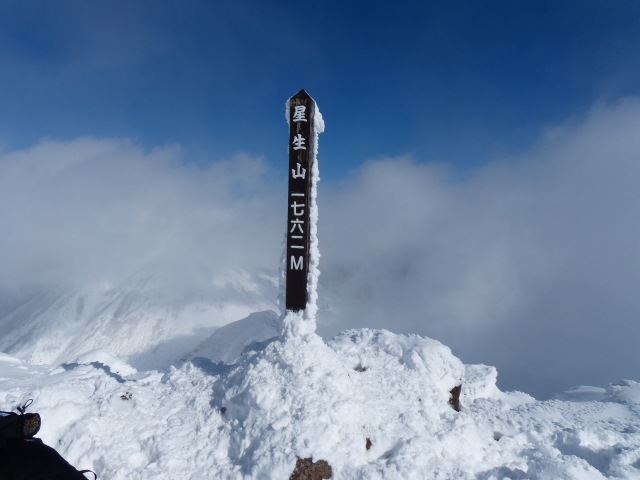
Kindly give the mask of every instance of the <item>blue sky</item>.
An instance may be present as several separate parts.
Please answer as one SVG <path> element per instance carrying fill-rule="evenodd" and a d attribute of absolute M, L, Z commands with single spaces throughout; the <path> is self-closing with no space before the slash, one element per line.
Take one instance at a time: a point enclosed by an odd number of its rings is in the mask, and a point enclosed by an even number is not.
<path fill-rule="evenodd" d="M 186 149 L 192 162 L 204 162 L 227 157 L 240 150 L 264 156 L 273 166 L 285 161 L 287 135 L 283 107 L 285 100 L 303 87 L 316 99 L 328 125 L 321 142 L 324 179 L 338 179 L 370 158 L 410 154 L 422 162 L 442 161 L 464 170 L 528 149 L 545 128 L 584 113 L 595 104 L 640 92 L 640 3 L 633 1 L 424 1 L 378 2 L 348 1 L 298 2 L 246 0 L 222 1 L 3 1 L 0 5 L 0 144 L 4 150 L 28 146 L 45 137 L 64 140 L 84 136 L 132 138 L 147 148 L 176 143 Z"/>

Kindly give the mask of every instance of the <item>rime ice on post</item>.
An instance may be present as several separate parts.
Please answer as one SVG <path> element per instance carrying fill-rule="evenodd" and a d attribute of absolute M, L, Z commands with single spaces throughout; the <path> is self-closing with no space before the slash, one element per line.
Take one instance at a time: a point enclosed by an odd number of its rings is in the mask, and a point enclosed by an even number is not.
<path fill-rule="evenodd" d="M 317 243 L 317 224 L 316 183 L 319 179 L 316 157 L 317 151 L 317 136 L 324 128 L 321 115 L 314 101 L 305 91 L 301 90 L 287 102 L 287 116 L 290 131 L 289 142 L 287 243 L 285 257 L 285 307 L 287 311 L 296 312 L 304 311 L 304 316 L 308 320 L 314 320 L 316 312 L 317 285 L 319 253 Z"/>

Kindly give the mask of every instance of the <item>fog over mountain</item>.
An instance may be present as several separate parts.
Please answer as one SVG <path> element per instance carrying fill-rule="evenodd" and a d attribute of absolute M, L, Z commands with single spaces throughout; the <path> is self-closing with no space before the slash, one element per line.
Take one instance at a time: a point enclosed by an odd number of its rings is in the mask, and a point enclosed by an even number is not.
<path fill-rule="evenodd" d="M 520 389 L 541 398 L 578 383 L 602 386 L 622 378 L 637 378 L 640 298 L 640 267 L 638 207 L 640 203 L 640 99 L 628 98 L 614 104 L 599 103 L 586 115 L 549 128 L 533 148 L 516 158 L 500 159 L 463 174 L 447 165 L 446 159 L 425 159 L 406 156 L 372 159 L 341 182 L 319 182 L 320 298 L 319 331 L 325 338 L 352 327 L 388 328 L 396 332 L 427 335 L 448 344 L 462 361 L 497 365 L 501 389 Z M 118 318 L 122 326 L 136 323 L 126 305 L 163 310 L 161 326 L 178 324 L 191 347 L 200 328 L 210 330 L 259 310 L 276 309 L 279 258 L 283 247 L 286 210 L 285 159 L 283 150 L 282 171 L 273 167 L 277 159 L 255 158 L 242 152 L 204 167 L 195 164 L 175 145 L 146 150 L 127 139 L 80 138 L 69 141 L 46 139 L 27 149 L 0 152 L 0 329 L 38 340 L 30 351 L 64 349 L 54 335 L 56 315 L 71 307 L 54 308 L 63 297 L 71 301 L 81 329 L 55 335 L 77 335 L 78 348 L 95 338 L 96 318 L 105 328 Z M 122 298 L 134 291 L 135 301 L 109 303 L 107 318 L 97 306 L 111 295 Z M 40 336 L 27 328 L 35 316 L 44 321 Z M 211 313 L 210 319 L 191 315 L 194 304 Z M 45 297 L 59 300 L 41 303 L 26 316 L 18 314 Z M 158 335 L 158 343 L 168 339 L 180 329 Z M 322 138 L 318 149 L 322 177 Z M 149 331 L 157 331 L 150 319 Z"/>

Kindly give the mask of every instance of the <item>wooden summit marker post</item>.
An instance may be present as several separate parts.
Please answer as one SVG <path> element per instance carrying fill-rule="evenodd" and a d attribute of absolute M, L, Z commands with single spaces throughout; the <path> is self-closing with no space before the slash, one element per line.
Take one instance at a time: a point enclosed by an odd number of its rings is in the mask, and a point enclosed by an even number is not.
<path fill-rule="evenodd" d="M 314 127 L 315 101 L 303 89 L 288 101 L 289 136 L 288 211 L 286 261 L 286 310 L 298 311 L 306 309 L 308 298 L 308 279 L 310 252 L 310 217 L 311 191 L 313 179 L 312 169 L 314 158 L 316 137 Z"/>

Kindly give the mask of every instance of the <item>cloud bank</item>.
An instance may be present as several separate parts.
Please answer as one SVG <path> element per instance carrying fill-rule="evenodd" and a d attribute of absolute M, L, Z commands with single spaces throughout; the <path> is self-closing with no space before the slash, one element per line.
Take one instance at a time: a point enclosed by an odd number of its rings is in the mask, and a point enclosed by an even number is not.
<path fill-rule="evenodd" d="M 495 162 L 463 178 L 442 166 L 417 163 L 408 158 L 373 160 L 343 186 L 325 196 L 325 208 L 321 210 L 324 284 L 346 300 L 342 314 L 358 325 L 385 326 L 397 331 L 422 333 L 444 340 L 466 361 L 496 364 L 507 387 L 525 389 L 542 396 L 564 387 L 582 383 L 604 384 L 622 377 L 636 377 L 640 356 L 634 345 L 640 336 L 640 297 L 637 293 L 640 286 L 640 216 L 640 161 L 640 101 L 631 98 L 612 106 L 599 105 L 586 117 L 546 131 L 535 147 L 522 157 Z"/>
<path fill-rule="evenodd" d="M 264 161 L 242 154 L 204 169 L 186 165 L 179 148 L 173 146 L 146 151 L 127 140 L 83 138 L 68 142 L 44 141 L 28 150 L 7 153 L 0 155 L 0 222 L 4 231 L 0 245 L 0 288 L 9 291 L 60 285 L 72 288 L 87 282 L 115 282 L 142 269 L 151 268 L 173 288 L 191 288 L 214 272 L 233 268 L 268 269 L 273 266 L 272 256 L 281 243 L 281 234 L 267 222 L 275 217 L 276 189 L 267 187 L 268 169 Z"/>
<path fill-rule="evenodd" d="M 464 176 L 443 164 L 424 163 L 410 157 L 384 158 L 368 162 L 340 184 L 320 184 L 321 307 L 319 329 L 327 336 L 350 327 L 374 327 L 428 335 L 446 342 L 463 361 L 497 365 L 504 388 L 521 388 L 541 397 L 579 383 L 602 385 L 625 377 L 636 378 L 640 355 L 634 345 L 640 337 L 640 267 L 638 207 L 640 203 L 640 99 L 630 98 L 615 104 L 595 106 L 587 116 L 547 130 L 532 149 L 518 158 L 500 159 Z M 285 183 L 265 160 L 243 155 L 202 168 L 190 167 L 177 146 L 145 151 L 132 142 L 116 139 L 81 138 L 70 142 L 44 141 L 27 150 L 0 153 L 0 299 L 31 289 L 114 281 L 150 265 L 169 289 L 189 289 L 218 272 L 234 268 L 276 272 L 282 247 L 286 201 Z M 322 173 L 322 137 L 319 156 Z"/>

